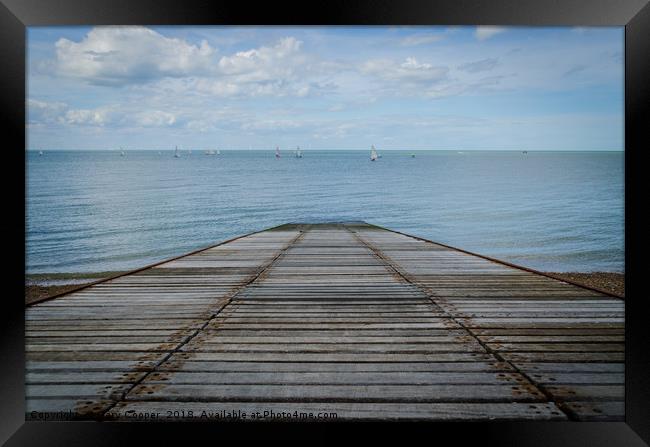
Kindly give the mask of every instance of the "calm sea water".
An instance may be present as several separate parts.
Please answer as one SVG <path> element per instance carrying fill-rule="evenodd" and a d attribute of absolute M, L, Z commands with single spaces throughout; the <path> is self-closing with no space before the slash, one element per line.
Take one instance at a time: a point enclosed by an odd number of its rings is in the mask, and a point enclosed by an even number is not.
<path fill-rule="evenodd" d="M 305 151 L 302 159 L 293 158 L 288 151 L 276 161 L 273 151 L 223 151 L 221 156 L 207 156 L 197 150 L 176 160 L 170 151 L 129 151 L 123 158 L 116 151 L 50 151 L 41 156 L 31 151 L 26 154 L 27 184 L 26 249 L 28 274 L 114 271 L 135 268 L 235 236 L 283 223 L 362 220 L 534 268 L 551 271 L 624 271 L 624 153 L 582 152 L 417 152 L 413 159 L 410 152 L 385 151 L 377 162 L 369 162 L 369 151 Z"/>

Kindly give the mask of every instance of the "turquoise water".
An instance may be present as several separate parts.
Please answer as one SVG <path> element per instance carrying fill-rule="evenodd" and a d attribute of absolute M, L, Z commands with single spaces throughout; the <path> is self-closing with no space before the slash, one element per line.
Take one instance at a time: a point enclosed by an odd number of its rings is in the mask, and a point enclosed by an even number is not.
<path fill-rule="evenodd" d="M 27 273 L 118 271 L 138 267 L 241 234 L 284 223 L 361 220 L 538 269 L 552 271 L 624 271 L 624 153 L 614 152 L 495 152 L 419 151 L 413 159 L 410 152 L 385 151 L 377 162 L 369 162 L 369 151 L 304 151 L 304 159 L 295 159 L 288 151 L 276 160 L 273 150 L 261 151 L 223 151 L 221 156 L 206 156 L 201 151 L 183 152 L 181 158 L 173 158 L 171 151 L 130 151 L 122 158 L 117 151 L 49 151 L 40 157 L 37 152 L 27 152 L 26 232 Z"/>

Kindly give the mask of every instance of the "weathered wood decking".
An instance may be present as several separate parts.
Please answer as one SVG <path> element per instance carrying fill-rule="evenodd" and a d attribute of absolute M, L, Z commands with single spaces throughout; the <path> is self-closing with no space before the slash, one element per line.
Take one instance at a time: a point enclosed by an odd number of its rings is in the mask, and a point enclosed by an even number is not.
<path fill-rule="evenodd" d="M 316 417 L 374 419 L 622 420 L 624 411 L 624 302 L 620 299 L 364 223 L 287 225 L 248 236 L 32 306 L 26 309 L 27 371 L 27 419 L 42 417 L 31 412 L 73 411 L 78 417 L 132 419 L 139 414 L 157 413 L 201 420 L 203 410 L 211 421 L 229 411 L 264 414 L 311 413 Z"/>

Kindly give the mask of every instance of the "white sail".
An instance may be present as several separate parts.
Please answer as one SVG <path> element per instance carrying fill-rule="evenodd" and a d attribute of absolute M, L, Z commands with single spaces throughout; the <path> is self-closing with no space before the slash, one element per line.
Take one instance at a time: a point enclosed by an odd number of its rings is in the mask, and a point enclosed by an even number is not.
<path fill-rule="evenodd" d="M 178 146 L 176 146 L 175 149 L 174 157 L 176 158 L 180 158 L 180 154 L 178 150 Z"/>
<path fill-rule="evenodd" d="M 298 158 L 302 158 L 302 152 L 299 146 L 296 149 L 295 153 L 295 157 Z"/>
<path fill-rule="evenodd" d="M 125 152 L 122 147 L 120 147 L 121 153 L 120 151 L 120 156 L 124 156 L 125 154 Z"/>
<path fill-rule="evenodd" d="M 371 158 L 370 156 L 371 161 L 375 161 L 378 157 L 378 155 L 374 146 L 374 144 L 371 148 Z"/>
<path fill-rule="evenodd" d="M 276 147 L 275 153 L 275 157 L 278 158 L 280 158 L 281 157 L 279 149 L 279 147 Z"/>

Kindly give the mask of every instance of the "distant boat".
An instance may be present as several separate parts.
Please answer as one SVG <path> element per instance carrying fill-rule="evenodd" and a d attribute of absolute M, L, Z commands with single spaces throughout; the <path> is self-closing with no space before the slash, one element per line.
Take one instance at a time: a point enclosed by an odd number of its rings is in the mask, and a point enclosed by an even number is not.
<path fill-rule="evenodd" d="M 221 155 L 221 153 L 219 149 L 218 149 L 216 153 L 216 155 Z"/>
<path fill-rule="evenodd" d="M 415 158 L 416 156 L 413 152 L 411 155 L 411 158 Z"/>
<path fill-rule="evenodd" d="M 301 158 L 303 157 L 301 149 L 300 150 L 299 146 L 298 146 L 294 154 L 296 158 Z"/>
<path fill-rule="evenodd" d="M 523 154 L 527 154 L 528 152 L 527 151 L 523 151 Z"/>
<path fill-rule="evenodd" d="M 121 149 L 120 156 L 125 156 L 125 152 L 122 148 L 121 146 L 120 149 Z"/>
<path fill-rule="evenodd" d="M 217 153 L 214 150 L 210 149 L 205 151 L 205 155 L 214 155 Z"/>
<path fill-rule="evenodd" d="M 176 145 L 175 149 L 174 158 L 180 158 L 181 156 L 178 150 L 178 148 Z"/>
<path fill-rule="evenodd" d="M 39 151 L 39 156 L 42 156 L 43 155 L 43 151 L 41 151 L 43 150 Z"/>
<path fill-rule="evenodd" d="M 373 144 L 371 147 L 371 153 L 370 160 L 375 162 L 378 157 L 377 151 L 376 150 Z"/>
<path fill-rule="evenodd" d="M 279 147 L 276 147 L 275 153 L 275 157 L 279 159 L 281 157 L 279 149 Z"/>

